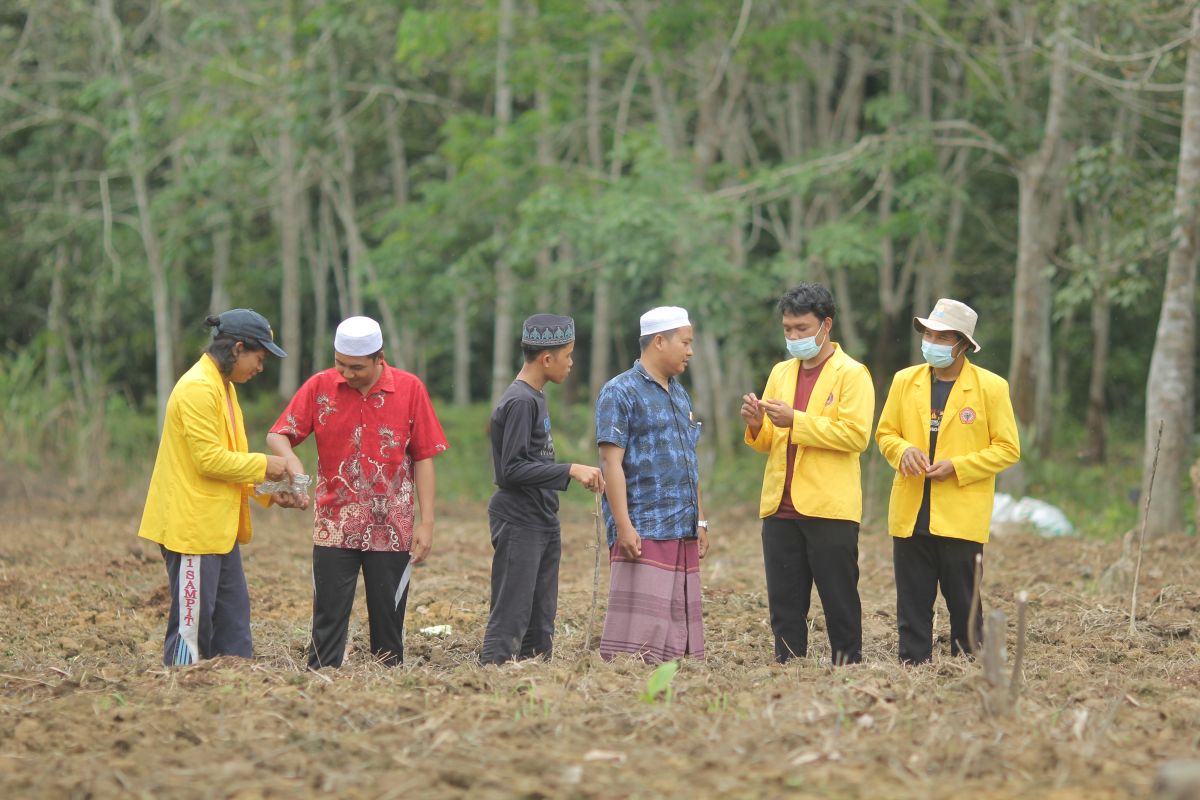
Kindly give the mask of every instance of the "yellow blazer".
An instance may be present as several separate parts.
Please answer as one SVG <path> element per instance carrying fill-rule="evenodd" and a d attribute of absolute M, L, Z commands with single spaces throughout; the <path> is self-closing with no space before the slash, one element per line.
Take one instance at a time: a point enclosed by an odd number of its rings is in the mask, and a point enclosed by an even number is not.
<path fill-rule="evenodd" d="M 861 522 L 862 498 L 860 455 L 868 446 L 874 409 L 874 388 L 868 368 L 847 355 L 835 342 L 835 352 L 830 356 L 816 382 L 806 409 L 795 411 L 790 429 L 777 427 L 766 417 L 757 437 L 752 437 L 748 426 L 743 440 L 755 450 L 768 454 L 760 500 L 760 517 L 772 516 L 779 509 L 786 475 L 786 457 L 789 443 L 797 445 L 790 495 L 794 507 L 801 515 Z M 774 365 L 761 398 L 793 402 L 801 363 L 799 359 L 791 358 Z"/>
<path fill-rule="evenodd" d="M 161 439 L 138 535 L 183 554 L 222 554 L 231 551 L 235 542 L 248 543 L 253 536 L 247 499 L 254 494 L 253 484 L 266 478 L 266 455 L 249 453 L 244 423 L 234 386 L 230 384 L 227 392 L 220 372 L 211 358 L 205 355 L 178 380 L 168 400 Z M 234 420 L 230 420 L 229 403 L 233 408 Z M 270 500 L 259 499 L 265 506 Z"/>
<path fill-rule="evenodd" d="M 951 460 L 957 477 L 931 482 L 930 532 L 936 535 L 987 543 L 997 474 L 1020 460 L 1019 434 L 1006 380 L 967 361 L 949 394 L 940 425 L 935 460 Z M 889 464 L 897 471 L 893 481 L 889 509 L 889 533 L 896 537 L 911 537 L 922 500 L 924 477 L 903 475 L 899 471 L 900 458 L 910 446 L 928 454 L 931 410 L 931 368 L 922 364 L 903 369 L 894 376 L 875 436 L 879 449 Z"/>

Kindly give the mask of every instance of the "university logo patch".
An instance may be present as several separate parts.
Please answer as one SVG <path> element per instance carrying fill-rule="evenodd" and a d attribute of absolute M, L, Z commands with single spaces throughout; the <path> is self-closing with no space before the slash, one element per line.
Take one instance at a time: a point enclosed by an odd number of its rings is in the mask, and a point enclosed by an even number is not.
<path fill-rule="evenodd" d="M 976 413 L 972 408 L 968 407 L 962 410 L 959 415 L 960 421 L 964 424 L 972 424 L 976 418 Z"/>

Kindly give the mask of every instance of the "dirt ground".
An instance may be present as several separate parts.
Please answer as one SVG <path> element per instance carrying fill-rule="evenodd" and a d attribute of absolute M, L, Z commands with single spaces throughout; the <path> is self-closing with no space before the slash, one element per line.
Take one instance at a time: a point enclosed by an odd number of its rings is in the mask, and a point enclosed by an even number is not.
<path fill-rule="evenodd" d="M 117 493 L 96 504 L 0 500 L 0 797 L 433 797 L 623 798 L 627 797 L 1078 798 L 1146 797 L 1162 762 L 1200 756 L 1200 653 L 1196 629 L 1200 587 L 1195 538 L 1149 544 L 1142 571 L 1139 631 L 1128 632 L 1129 595 L 1099 591 L 1099 576 L 1121 553 L 1121 544 L 1015 535 L 994 539 L 987 549 L 984 602 L 1009 614 L 1009 645 L 1016 640 L 1014 595 L 1023 589 L 1031 598 L 1022 690 L 1014 708 L 989 690 L 979 665 L 947 656 L 945 611 L 938 601 L 939 654 L 932 665 L 907 669 L 897 664 L 890 542 L 877 529 L 861 534 L 865 664 L 832 670 L 816 593 L 811 654 L 784 667 L 773 665 L 756 520 L 750 508 L 712 515 L 714 550 L 702 566 L 708 660 L 682 662 L 670 702 L 640 700 L 652 668 L 628 660 L 606 665 L 583 645 L 592 591 L 591 518 L 580 513 L 567 518 L 555 660 L 483 669 L 475 664 L 486 618 L 490 556 L 484 508 L 451 508 L 439 519 L 433 558 L 415 574 L 409 605 L 406 664 L 391 671 L 369 662 L 361 588 L 352 625 L 352 652 L 345 669 L 317 674 L 301 671 L 310 613 L 310 542 L 305 514 L 274 509 L 256 513 L 256 540 L 243 551 L 251 596 L 257 657 L 168 670 L 160 665 L 161 637 L 168 602 L 161 556 L 135 538 L 140 499 Z M 419 632 L 436 624 L 452 626 L 448 637 Z M 601 573 L 601 623 L 607 564 Z"/>

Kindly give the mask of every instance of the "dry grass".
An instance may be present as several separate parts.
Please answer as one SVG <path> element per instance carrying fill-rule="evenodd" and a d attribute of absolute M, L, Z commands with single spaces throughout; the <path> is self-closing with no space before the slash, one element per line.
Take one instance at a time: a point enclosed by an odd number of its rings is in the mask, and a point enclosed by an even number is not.
<path fill-rule="evenodd" d="M 394 670 L 379 668 L 364 655 L 365 623 L 361 594 L 352 625 L 353 652 L 345 670 L 318 675 L 300 671 L 310 612 L 309 539 L 301 516 L 277 510 L 259 514 L 256 541 L 244 550 L 254 612 L 256 661 L 219 660 L 188 669 L 166 670 L 157 663 L 167 598 L 161 558 L 136 540 L 137 499 L 117 496 L 86 512 L 10 498 L 0 512 L 0 797 L 284 797 L 319 793 L 339 797 L 773 797 L 783 795 L 880 798 L 1017 797 L 1097 798 L 1146 796 L 1160 762 L 1196 756 L 1200 745 L 1200 650 L 1193 627 L 1200 602 L 1194 539 L 1147 545 L 1137 636 L 1128 635 L 1128 596 L 1097 594 L 1095 579 L 1119 553 L 1120 543 L 1011 537 L 988 545 L 983 597 L 1015 620 L 1015 593 L 1029 591 L 1029 635 L 1020 701 L 1011 713 L 988 714 L 980 666 L 945 656 L 946 617 L 939 612 L 939 659 L 914 670 L 896 665 L 890 544 L 880 532 L 863 533 L 861 562 L 866 664 L 832 670 L 818 607 L 810 656 L 783 667 L 773 665 L 756 525 L 750 512 L 714 516 L 715 550 L 703 567 L 708 661 L 683 663 L 670 704 L 640 702 L 650 669 L 631 660 L 606 665 L 582 646 L 591 596 L 592 528 L 586 515 L 566 520 L 556 660 L 483 670 L 475 664 L 486 612 L 490 552 L 483 509 L 460 509 L 439 525 L 433 560 L 417 572 L 410 601 L 407 665 Z M 422 635 L 417 629 L 439 623 L 454 626 L 446 639 Z"/>

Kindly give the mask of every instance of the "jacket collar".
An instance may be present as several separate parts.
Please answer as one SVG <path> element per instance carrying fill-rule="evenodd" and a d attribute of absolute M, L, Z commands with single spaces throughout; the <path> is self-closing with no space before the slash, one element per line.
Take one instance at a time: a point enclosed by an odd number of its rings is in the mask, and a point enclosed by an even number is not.
<path fill-rule="evenodd" d="M 837 342 L 833 342 L 834 351 L 822 365 L 822 371 L 836 371 L 842 369 L 849 358 L 845 353 Z M 798 358 L 792 357 L 787 360 L 788 369 L 797 376 L 802 366 L 802 361 Z"/>
<path fill-rule="evenodd" d="M 941 418 L 942 431 L 948 426 L 955 424 L 961 410 L 971 405 L 978 385 L 977 369 L 967 359 L 948 396 Z M 913 407 L 918 417 L 918 424 L 925 425 L 931 414 L 931 393 L 929 388 L 932 384 L 932 368 L 922 364 L 923 369 L 919 369 L 911 387 L 915 394 Z"/>
<path fill-rule="evenodd" d="M 834 351 L 820 367 L 821 371 L 813 388 L 809 400 L 808 407 L 801 410 L 817 412 L 831 395 L 831 386 L 835 383 L 837 373 L 846 366 L 849 359 L 838 343 L 833 342 Z M 795 393 L 802 364 L 800 359 L 793 357 L 786 362 L 783 387 L 786 399 L 790 403 Z"/>
<path fill-rule="evenodd" d="M 205 380 L 219 388 L 223 396 L 232 408 L 235 414 L 240 413 L 240 407 L 236 398 L 236 389 L 231 381 L 227 383 L 215 362 L 208 354 L 201 354 L 198 365 Z M 225 428 L 231 444 L 236 450 L 238 438 L 233 419 L 223 410 L 222 416 L 225 421 Z"/>
<path fill-rule="evenodd" d="M 228 394 L 235 392 L 231 383 L 227 383 L 216 363 L 206 352 L 200 356 L 199 365 L 204 376 L 207 380 L 221 387 L 223 393 Z"/>
<path fill-rule="evenodd" d="M 955 380 L 955 391 L 971 391 L 978 387 L 978 379 L 976 369 L 969 359 L 964 358 L 964 365 L 959 375 Z M 925 365 L 919 365 L 925 367 L 918 370 L 912 384 L 915 388 L 932 384 L 932 368 Z"/>

